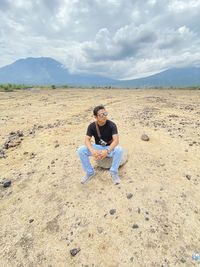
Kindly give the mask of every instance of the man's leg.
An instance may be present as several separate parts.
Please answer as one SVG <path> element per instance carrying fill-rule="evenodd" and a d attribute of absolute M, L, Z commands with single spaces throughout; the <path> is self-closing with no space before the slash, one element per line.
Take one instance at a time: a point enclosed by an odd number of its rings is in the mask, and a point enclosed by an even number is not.
<path fill-rule="evenodd" d="M 113 181 L 115 184 L 119 184 L 120 183 L 120 179 L 118 175 L 118 171 L 119 167 L 122 157 L 123 150 L 121 146 L 116 146 L 112 152 L 111 153 L 112 159 L 113 157 L 112 164 L 110 170 Z"/>
<path fill-rule="evenodd" d="M 86 175 L 82 180 L 81 182 L 84 183 L 91 179 L 94 175 L 95 174 L 94 169 L 91 164 L 90 161 L 89 157 L 91 156 L 91 152 L 89 150 L 86 146 L 81 146 L 77 151 L 78 154 L 81 161 L 82 165 L 83 168 L 86 173 Z M 93 148 L 97 150 L 101 150 L 101 147 L 102 146 L 93 144 Z"/>
<path fill-rule="evenodd" d="M 91 156 L 91 152 L 89 150 L 86 146 L 81 146 L 77 151 L 78 154 L 83 168 L 86 173 L 86 176 L 82 179 L 82 183 L 83 183 L 89 180 L 94 174 L 94 170 L 90 162 L 89 157 Z"/>

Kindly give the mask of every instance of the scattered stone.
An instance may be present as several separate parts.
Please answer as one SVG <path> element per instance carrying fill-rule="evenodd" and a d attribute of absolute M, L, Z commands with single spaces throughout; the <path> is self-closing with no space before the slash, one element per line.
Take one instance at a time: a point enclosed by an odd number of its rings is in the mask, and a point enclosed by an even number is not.
<path fill-rule="evenodd" d="M 137 211 L 139 215 L 141 211 L 139 207 L 137 210 Z"/>
<path fill-rule="evenodd" d="M 5 188 L 10 187 L 11 183 L 11 180 L 4 180 L 3 183 L 3 187 Z"/>
<path fill-rule="evenodd" d="M 97 227 L 97 230 L 100 235 L 103 231 L 103 228 L 101 227 Z"/>
<path fill-rule="evenodd" d="M 132 228 L 135 229 L 139 228 L 140 227 L 136 224 L 133 224 Z"/>
<path fill-rule="evenodd" d="M 6 157 L 5 153 L 3 149 L 0 149 L 0 158 L 5 158 Z"/>
<path fill-rule="evenodd" d="M 60 146 L 59 144 L 56 144 L 55 147 L 56 148 Z"/>
<path fill-rule="evenodd" d="M 133 196 L 133 194 L 132 193 L 128 193 L 127 195 L 127 199 L 131 199 Z"/>
<path fill-rule="evenodd" d="M 149 218 L 147 217 L 144 218 L 146 219 L 144 220 L 149 221 Z"/>
<path fill-rule="evenodd" d="M 181 263 L 185 263 L 187 261 L 183 258 L 179 261 L 181 261 Z"/>
<path fill-rule="evenodd" d="M 188 175 L 187 173 L 186 178 L 189 180 L 191 180 L 191 175 Z"/>
<path fill-rule="evenodd" d="M 111 215 L 114 215 L 116 213 L 116 209 L 111 209 L 110 212 Z"/>
<path fill-rule="evenodd" d="M 75 249 L 71 249 L 70 252 L 73 257 L 76 256 L 77 253 L 80 252 L 81 249 L 79 248 L 73 248 Z"/>
<path fill-rule="evenodd" d="M 145 141 L 149 141 L 150 140 L 148 135 L 146 134 L 142 134 L 141 139 L 141 140 Z"/>
<path fill-rule="evenodd" d="M 30 218 L 29 223 L 31 223 L 35 220 L 33 219 L 31 219 Z"/>
<path fill-rule="evenodd" d="M 19 131 L 14 132 L 10 132 L 5 143 L 3 145 L 3 149 L 8 149 L 12 147 L 15 147 L 21 144 L 21 142 L 23 139 L 22 137 L 24 136 L 23 131 L 17 130 Z"/>

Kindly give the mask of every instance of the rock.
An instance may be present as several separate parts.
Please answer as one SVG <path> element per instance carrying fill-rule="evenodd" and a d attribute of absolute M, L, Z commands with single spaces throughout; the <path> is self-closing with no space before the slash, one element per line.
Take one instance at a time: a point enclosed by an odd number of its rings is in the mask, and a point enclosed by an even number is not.
<path fill-rule="evenodd" d="M 97 166 L 102 168 L 105 169 L 110 169 L 112 162 L 112 158 L 107 157 L 101 160 L 96 160 L 97 164 Z M 122 158 L 120 163 L 120 167 L 126 163 L 128 159 L 128 153 L 126 149 L 123 149 L 123 151 Z"/>
<path fill-rule="evenodd" d="M 146 134 L 142 134 L 141 139 L 141 140 L 145 141 L 149 141 L 150 140 L 148 135 Z"/>
<path fill-rule="evenodd" d="M 77 253 L 80 252 L 81 249 L 79 248 L 73 248 L 75 249 L 71 249 L 70 252 L 73 257 L 76 256 Z"/>
<path fill-rule="evenodd" d="M 187 174 L 186 177 L 188 180 L 191 180 L 191 176 Z"/>
<path fill-rule="evenodd" d="M 116 209 L 111 209 L 110 212 L 111 215 L 114 215 L 116 213 Z"/>
<path fill-rule="evenodd" d="M 127 195 L 127 199 L 131 199 L 133 196 L 133 194 L 132 193 L 128 193 Z"/>
<path fill-rule="evenodd" d="M 6 157 L 5 153 L 3 149 L 0 149 L 0 158 L 5 158 Z"/>
<path fill-rule="evenodd" d="M 5 188 L 10 187 L 11 183 L 11 180 L 4 180 L 3 183 L 3 187 Z"/>
<path fill-rule="evenodd" d="M 140 227 L 136 224 L 133 224 L 132 228 L 135 229 L 139 228 Z"/>
<path fill-rule="evenodd" d="M 33 219 L 31 219 L 30 218 L 29 223 L 31 223 L 35 220 Z"/>
<path fill-rule="evenodd" d="M 100 235 L 103 231 L 103 228 L 101 227 L 97 227 L 97 230 Z"/>

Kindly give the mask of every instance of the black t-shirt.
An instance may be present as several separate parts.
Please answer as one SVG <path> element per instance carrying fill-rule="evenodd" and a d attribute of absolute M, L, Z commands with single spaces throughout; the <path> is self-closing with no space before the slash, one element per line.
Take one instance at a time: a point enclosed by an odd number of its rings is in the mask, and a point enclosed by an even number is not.
<path fill-rule="evenodd" d="M 99 130 L 101 135 L 101 139 L 107 143 L 112 140 L 112 135 L 118 134 L 118 132 L 117 127 L 115 123 L 109 120 L 106 120 L 106 122 L 103 126 L 99 126 Z M 98 136 L 96 128 L 95 121 L 88 126 L 88 127 L 86 135 L 90 136 L 90 137 L 94 136 L 96 145 L 97 144 L 101 144 L 99 143 L 100 139 Z"/>

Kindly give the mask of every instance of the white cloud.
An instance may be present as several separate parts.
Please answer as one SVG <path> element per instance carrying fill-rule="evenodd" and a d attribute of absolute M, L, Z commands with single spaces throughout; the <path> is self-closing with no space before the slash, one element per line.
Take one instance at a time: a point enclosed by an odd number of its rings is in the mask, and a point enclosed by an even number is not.
<path fill-rule="evenodd" d="M 137 1 L 109 0 L 102 1 L 98 0 L 20 0 L 13 1 L 9 0 L 0 0 L 0 66 L 6 65 L 22 57 L 32 56 L 36 57 L 45 56 L 52 57 L 62 62 L 73 72 L 91 72 L 121 79 L 139 77 L 177 66 L 200 64 L 200 24 L 199 20 L 200 6 L 200 0 L 165 0 L 161 1 L 153 0 Z"/>

